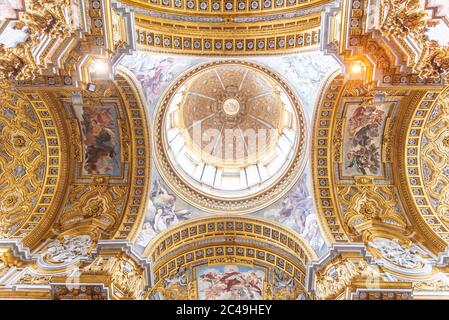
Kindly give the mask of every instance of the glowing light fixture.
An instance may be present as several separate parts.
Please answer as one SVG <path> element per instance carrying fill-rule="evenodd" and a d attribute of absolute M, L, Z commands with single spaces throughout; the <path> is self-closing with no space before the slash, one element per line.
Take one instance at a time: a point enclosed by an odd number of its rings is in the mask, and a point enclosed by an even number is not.
<path fill-rule="evenodd" d="M 363 68 L 364 69 L 362 64 L 358 62 L 355 62 L 351 64 L 350 71 L 353 74 L 359 74 L 363 72 Z"/>
<path fill-rule="evenodd" d="M 95 59 L 92 64 L 92 71 L 96 73 L 97 74 L 103 74 L 107 73 L 109 69 L 109 65 L 107 61 L 104 59 Z"/>

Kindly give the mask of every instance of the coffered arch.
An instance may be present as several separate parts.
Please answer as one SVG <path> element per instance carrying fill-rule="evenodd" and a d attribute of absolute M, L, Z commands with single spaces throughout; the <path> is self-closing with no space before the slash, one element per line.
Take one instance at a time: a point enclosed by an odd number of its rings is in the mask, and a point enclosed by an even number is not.
<path fill-rule="evenodd" d="M 95 240 L 112 240 L 133 241 L 145 215 L 145 207 L 151 174 L 150 141 L 151 137 L 147 111 L 139 89 L 129 72 L 121 68 L 113 81 L 94 81 L 95 90 L 80 92 L 60 88 L 51 90 L 39 89 L 29 89 L 34 91 L 42 92 L 42 96 L 53 102 L 54 108 L 61 113 L 61 121 L 58 127 L 68 132 L 61 140 L 60 145 L 64 147 L 64 162 L 59 162 L 62 170 L 67 173 L 65 188 L 65 193 L 61 193 L 61 203 L 55 215 L 46 217 L 48 221 L 47 232 L 41 236 L 40 242 L 44 242 L 49 238 L 54 238 L 55 233 L 63 233 L 67 236 L 90 234 L 97 235 Z"/>
<path fill-rule="evenodd" d="M 447 223 L 447 200 L 446 196 L 447 176 L 447 162 L 446 139 L 449 133 L 447 129 L 448 125 L 447 118 L 449 87 L 440 89 L 419 91 L 411 95 L 408 107 L 403 109 L 402 117 L 403 121 L 397 142 L 397 154 L 399 170 L 396 178 L 405 202 L 410 218 L 424 240 L 435 252 L 440 253 L 446 249 L 449 239 L 449 231 Z"/>
<path fill-rule="evenodd" d="M 336 111 L 337 106 L 344 87 L 344 77 L 338 72 L 332 74 L 323 86 L 322 93 L 317 101 L 317 105 L 312 123 L 313 127 L 312 134 L 312 142 L 311 146 L 313 183 L 315 206 L 317 211 L 319 224 L 325 240 L 329 244 L 339 240 L 343 241 L 347 239 L 344 226 L 338 223 L 338 211 L 336 211 L 334 201 L 331 195 L 333 191 L 331 187 L 331 167 L 332 159 L 329 148 L 333 142 L 332 123 L 333 115 Z"/>
<path fill-rule="evenodd" d="M 148 293 L 148 297 L 154 299 L 227 299 L 222 294 L 211 290 L 206 284 L 207 282 L 224 280 L 231 276 L 250 281 L 251 285 L 252 299 L 295 299 L 308 297 L 305 291 L 306 265 L 317 258 L 314 251 L 302 237 L 291 232 L 281 225 L 268 220 L 246 216 L 224 215 L 217 215 L 212 217 L 193 219 L 169 229 L 159 235 L 145 251 L 143 256 L 148 256 L 152 262 L 153 279 L 152 288 Z"/>
<path fill-rule="evenodd" d="M 359 80 L 351 80 L 335 73 L 324 89 L 315 112 L 312 152 L 313 179 L 316 204 L 323 232 L 328 243 L 347 241 L 353 242 L 368 241 L 373 233 L 390 234 L 400 238 L 411 235 L 413 229 L 400 192 L 402 184 L 395 177 L 398 167 L 395 150 L 399 150 L 396 145 L 398 135 L 403 119 L 401 110 L 407 110 L 410 97 L 415 93 L 400 89 L 382 88 L 373 89 Z"/>
<path fill-rule="evenodd" d="M 34 247 L 40 239 L 50 227 L 58 213 L 63 202 L 71 166 L 69 158 L 67 128 L 62 116 L 58 103 L 45 93 L 27 90 L 14 90 L 3 81 L 0 88 L 2 107 L 1 135 L 2 147 L 1 167 L 2 175 L 2 212 L 1 216 L 2 234 L 2 239 L 20 239 L 25 246 Z"/>

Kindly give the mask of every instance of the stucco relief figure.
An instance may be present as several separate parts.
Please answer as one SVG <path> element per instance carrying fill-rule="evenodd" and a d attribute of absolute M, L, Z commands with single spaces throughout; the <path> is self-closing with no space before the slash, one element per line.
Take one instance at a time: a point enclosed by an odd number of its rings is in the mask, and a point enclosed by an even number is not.
<path fill-rule="evenodd" d="M 382 110 L 382 106 L 364 105 L 360 105 L 348 110 L 349 117 L 348 122 L 345 141 L 350 143 L 346 147 L 345 172 L 349 175 L 357 174 L 370 175 L 375 175 L 379 174 L 381 162 L 381 137 L 383 133 L 383 129 L 386 112 Z"/>
<path fill-rule="evenodd" d="M 83 108 L 81 123 L 83 128 L 84 139 L 85 157 L 83 171 L 88 174 L 119 174 L 119 153 L 117 149 L 119 145 L 117 128 L 115 118 L 115 110 L 111 107 L 97 107 L 95 108 Z"/>
<path fill-rule="evenodd" d="M 274 274 L 273 288 L 273 292 L 275 296 L 280 295 L 282 295 L 278 298 L 282 298 L 289 297 L 290 294 L 293 293 L 294 287 L 294 281 L 293 277 L 283 272 L 279 269 L 275 268 L 273 272 Z M 285 297 L 282 296 L 283 293 Z"/>
<path fill-rule="evenodd" d="M 422 257 L 420 256 L 418 248 L 414 245 L 408 248 L 403 246 L 396 240 L 391 240 L 383 238 L 376 238 L 371 242 L 369 243 L 370 247 L 375 248 L 381 255 L 384 259 L 394 264 L 404 268 L 409 269 L 419 268 L 423 266 L 424 262 Z"/>
<path fill-rule="evenodd" d="M 70 263 L 76 260 L 76 259 L 87 258 L 89 257 L 88 250 L 92 243 L 92 239 L 87 235 L 81 235 L 72 238 L 68 236 L 64 236 L 63 243 L 59 240 L 55 240 L 48 245 L 46 252 L 44 256 L 46 260 L 52 263 Z"/>
<path fill-rule="evenodd" d="M 197 271 L 198 287 L 198 298 L 201 300 L 258 300 L 263 299 L 263 291 L 264 271 L 262 270 L 247 267 L 231 265 L 227 265 L 223 266 L 213 266 L 201 268 Z"/>
<path fill-rule="evenodd" d="M 176 273 L 164 279 L 164 284 L 165 288 L 169 288 L 172 286 L 187 287 L 187 276 L 185 267 L 180 267 L 176 272 Z"/>
<path fill-rule="evenodd" d="M 176 210 L 176 196 L 169 192 L 161 183 L 158 178 L 153 183 L 152 192 L 147 211 L 147 215 L 141 231 L 137 240 L 137 245 L 146 246 L 151 239 L 157 234 L 163 231 L 172 225 L 179 223 L 181 221 L 187 220 L 191 216 L 191 212 L 185 209 L 181 210 Z"/>

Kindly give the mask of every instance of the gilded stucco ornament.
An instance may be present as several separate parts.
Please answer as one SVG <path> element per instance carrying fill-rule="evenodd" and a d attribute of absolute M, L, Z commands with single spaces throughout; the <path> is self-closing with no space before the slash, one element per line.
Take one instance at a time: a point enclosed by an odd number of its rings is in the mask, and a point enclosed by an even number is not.
<path fill-rule="evenodd" d="M 0 166 L 2 174 L 3 195 L 0 201 L 0 237 L 6 238 L 13 234 L 21 224 L 23 219 L 33 210 L 42 187 L 46 169 L 45 156 L 46 144 L 43 129 L 36 114 L 31 105 L 21 97 L 3 89 L 3 111 L 0 120 L 0 128 L 1 137 L 0 144 L 2 151 L 0 159 Z"/>
<path fill-rule="evenodd" d="M 1 258 L 0 259 L 0 277 L 3 273 L 3 272 L 7 271 L 8 267 L 5 261 Z"/>
<path fill-rule="evenodd" d="M 352 229 L 354 233 L 360 235 L 366 232 L 371 232 L 371 227 L 375 224 L 382 224 L 388 228 L 397 229 L 401 231 L 405 230 L 406 226 L 406 220 L 400 210 L 393 186 L 375 185 L 373 178 L 367 177 L 355 177 L 356 184 L 352 186 L 338 186 L 339 200 L 342 206 L 343 216 L 347 225 Z"/>
<path fill-rule="evenodd" d="M 430 28 L 434 27 L 439 23 L 425 11 L 421 1 L 417 0 L 408 0 L 404 1 L 398 0 L 383 0 L 381 4 L 384 11 L 382 17 L 383 19 L 380 25 L 381 32 L 390 40 L 398 39 L 399 43 L 410 51 L 411 51 L 403 41 L 407 37 L 417 46 L 421 48 L 412 67 L 421 79 L 432 79 L 447 78 L 449 70 L 449 46 L 441 46 L 437 41 L 429 40 L 426 34 Z"/>
<path fill-rule="evenodd" d="M 167 230 L 157 238 L 144 254 L 150 257 L 152 264 L 154 286 L 147 294 L 155 299 L 158 295 L 168 299 L 210 299 L 228 297 L 237 297 L 249 299 L 295 299 L 302 295 L 308 296 L 304 289 L 305 261 L 309 261 L 313 254 L 305 243 L 280 225 L 258 218 L 238 216 L 214 216 L 214 217 L 194 219 Z"/>
<path fill-rule="evenodd" d="M 447 155 L 449 151 L 449 95 L 443 94 L 434 105 L 424 127 L 422 134 L 420 150 L 421 160 L 421 170 L 426 194 L 428 195 L 430 204 L 442 222 L 449 226 L 449 158 Z"/>
<path fill-rule="evenodd" d="M 449 46 L 442 47 L 435 41 L 428 41 L 422 52 L 418 62 L 415 67 L 421 78 L 435 78 L 442 77 L 447 79 L 449 75 Z"/>
<path fill-rule="evenodd" d="M 118 253 L 114 255 L 104 254 L 96 257 L 94 261 L 81 270 L 81 280 L 94 276 L 104 276 L 108 278 L 108 282 L 114 287 L 116 298 L 133 299 L 143 299 L 145 284 L 145 278 L 143 274 L 143 269 L 139 266 L 130 258 L 122 253 Z"/>
<path fill-rule="evenodd" d="M 42 66 L 38 64 L 37 60 L 32 51 L 35 46 L 40 44 L 42 34 L 52 39 L 61 38 L 66 38 L 73 29 L 66 21 L 64 11 L 70 4 L 70 0 L 57 1 L 35 0 L 28 0 L 26 3 L 26 11 L 19 13 L 19 20 L 15 25 L 15 29 L 22 29 L 26 28 L 26 31 L 29 35 L 28 39 L 14 47 L 6 48 L 0 43 L 0 79 L 26 80 L 35 78 Z"/>
<path fill-rule="evenodd" d="M 70 0 L 53 1 L 43 0 L 24 0 L 24 7 L 17 14 L 17 19 L 12 19 L 13 29 L 20 30 L 24 36 L 24 40 L 12 46 L 0 44 L 0 79 L 5 79 L 13 81 L 20 85 L 41 86 L 51 86 L 84 87 L 87 83 L 91 82 L 90 67 L 95 58 L 109 59 L 114 64 L 135 47 L 133 23 L 129 9 L 123 8 L 122 4 L 107 0 L 90 0 L 81 2 Z M 111 71 L 103 77 L 113 80 L 112 69 Z"/>
<path fill-rule="evenodd" d="M 95 81 L 96 90 L 92 92 L 83 91 L 75 92 L 72 100 L 72 90 L 58 90 L 55 98 L 61 100 L 72 143 L 68 144 L 73 158 L 74 175 L 71 185 L 66 188 L 67 196 L 53 227 L 58 232 L 65 232 L 82 225 L 91 230 L 98 229 L 104 238 L 113 237 L 124 240 L 133 238 L 141 220 L 146 201 L 146 194 L 150 179 L 150 129 L 139 91 L 125 70 L 121 69 L 114 81 Z"/>
<path fill-rule="evenodd" d="M 94 184 L 87 185 L 74 185 L 70 193 L 68 201 L 59 220 L 59 224 L 62 230 L 67 230 L 76 226 L 81 225 L 95 224 L 101 229 L 107 232 L 112 229 L 120 218 L 120 211 L 123 202 L 126 197 L 126 193 L 127 189 L 123 186 L 108 186 L 104 184 Z"/>
<path fill-rule="evenodd" d="M 324 299 L 329 299 L 334 298 L 343 292 L 346 287 L 350 286 L 355 279 L 362 280 L 368 285 L 375 285 L 381 278 L 378 268 L 370 266 L 365 260 L 356 260 L 344 259 L 332 265 L 317 275 L 316 286 L 316 293 L 319 298 Z"/>
<path fill-rule="evenodd" d="M 42 284 L 40 285 L 47 285 L 51 280 L 51 276 L 47 275 L 41 275 L 30 272 L 26 272 L 17 280 L 17 284 L 25 285 L 29 284 L 36 285 Z"/>
<path fill-rule="evenodd" d="M 271 286 L 267 286 L 267 290 L 270 290 L 270 295 L 266 296 L 270 298 L 276 300 L 295 300 L 299 297 L 304 294 L 304 289 L 300 286 L 298 284 L 292 276 L 286 273 L 279 269 L 273 269 L 273 278 L 271 284 Z"/>
<path fill-rule="evenodd" d="M 156 290 L 158 292 L 166 299 L 173 300 L 184 300 L 189 298 L 189 283 L 187 277 L 187 271 L 185 267 L 181 266 L 176 270 L 168 275 L 163 282 Z"/>
<path fill-rule="evenodd" d="M 396 38 L 394 37 L 404 38 L 412 34 L 416 37 L 424 37 L 425 32 L 427 31 L 429 27 L 435 26 L 436 22 L 427 20 L 428 16 L 423 10 L 420 0 L 382 0 L 381 4 L 385 11 L 381 25 L 381 29 L 385 36 L 391 39 Z"/>
<path fill-rule="evenodd" d="M 414 283 L 414 289 L 417 291 L 435 291 L 440 292 L 445 291 L 449 291 L 449 279 L 445 276 L 444 276 L 434 281 L 426 281 Z"/>
<path fill-rule="evenodd" d="M 71 299 L 90 300 L 106 300 L 108 297 L 107 292 L 103 285 L 83 285 L 72 288 L 65 285 L 52 285 L 52 299 L 57 300 L 67 300 Z"/>
<path fill-rule="evenodd" d="M 142 271 L 137 268 L 132 262 L 125 259 L 119 259 L 117 263 L 116 269 L 113 274 L 111 280 L 114 284 L 116 286 L 123 292 L 124 296 L 130 295 L 136 299 L 142 299 L 145 284 L 143 274 L 142 276 Z"/>
<path fill-rule="evenodd" d="M 206 217 L 180 224 L 161 233 L 142 255 L 151 262 L 155 286 L 147 290 L 149 273 L 128 246 L 133 240 L 144 215 L 150 170 L 149 131 L 144 107 L 136 89 L 125 71 L 112 82 L 101 83 L 95 93 L 82 91 L 87 106 L 118 104 L 117 136 L 121 147 L 117 161 L 124 167 L 115 174 L 82 174 L 84 150 L 80 121 L 71 117 L 72 90 L 53 89 L 51 94 L 42 89 L 15 90 L 0 88 L 0 98 L 3 104 L 0 113 L 0 216 L 1 246 L 12 246 L 8 256 L 0 255 L 1 298 L 106 299 L 144 299 L 156 294 L 171 299 L 198 299 L 206 290 L 209 297 L 217 296 L 200 282 L 212 275 L 227 285 L 228 274 L 237 273 L 236 281 L 251 280 L 254 288 L 245 283 L 235 287 L 249 294 L 244 297 L 274 299 L 318 298 L 373 299 L 409 299 L 416 293 L 446 295 L 449 290 L 447 278 L 440 275 L 447 267 L 437 266 L 416 241 L 426 240 L 426 231 L 448 240 L 447 173 L 447 152 L 449 148 L 447 129 L 447 96 L 441 95 L 437 100 L 439 89 L 426 94 L 415 110 L 414 100 L 404 100 L 403 105 L 417 112 L 406 129 L 405 153 L 407 174 L 403 188 L 410 188 L 411 198 L 398 198 L 396 187 L 388 175 L 380 177 L 350 175 L 343 181 L 333 168 L 344 160 L 345 119 L 341 117 L 340 98 L 370 97 L 373 84 L 350 86 L 342 76 L 333 79 L 323 91 L 317 111 L 312 152 L 315 195 L 319 217 L 329 243 L 344 242 L 350 253 L 339 261 L 324 262 L 316 278 L 316 296 L 305 290 L 306 266 L 317 258 L 304 240 L 280 225 L 266 220 L 233 215 Z M 212 55 L 220 54 L 263 54 L 280 53 L 316 46 L 319 42 L 321 17 L 312 15 L 296 20 L 299 24 L 275 35 L 268 32 L 258 39 L 258 31 L 241 36 L 230 31 L 208 39 L 197 30 L 191 34 L 176 35 L 177 28 L 155 30 L 154 26 L 143 26 L 157 20 L 141 19 L 137 34 L 141 45 L 152 49 Z M 54 87 L 74 84 L 61 80 L 46 53 L 50 46 L 41 49 L 40 61 L 48 62 L 49 77 L 39 75 L 45 68 L 37 63 L 31 51 L 39 44 L 38 33 L 43 33 L 50 43 L 67 40 L 72 29 L 63 10 L 72 1 L 29 0 L 17 26 L 31 34 L 30 39 L 12 49 L 0 45 L 0 77 L 21 79 L 20 84 Z M 420 57 L 407 52 L 411 61 L 416 61 L 415 71 L 422 77 L 436 79 L 447 74 L 449 61 L 447 49 L 423 40 L 422 34 L 431 25 L 417 7 L 417 1 L 380 1 L 386 7 L 382 30 L 388 38 L 397 38 L 399 43 L 409 36 L 416 37 L 424 48 Z M 394 72 L 393 52 L 378 38 L 362 34 L 365 1 L 352 1 L 349 14 L 351 25 L 348 42 L 357 39 L 377 67 L 387 70 L 384 78 L 393 77 L 390 83 L 404 85 L 415 76 L 398 77 Z M 96 15 L 101 13 L 99 8 L 88 22 L 96 31 L 72 52 L 65 52 L 68 63 L 62 62 L 66 71 L 74 69 L 84 52 L 92 52 L 101 47 L 110 25 L 103 29 Z M 383 163 L 392 163 L 391 170 L 397 171 L 395 148 L 398 130 L 394 123 L 403 119 L 399 116 L 386 123 L 381 139 Z M 233 118 L 245 106 L 239 102 L 222 100 L 224 113 Z M 375 261 L 352 256 L 355 240 L 365 242 L 360 250 L 372 253 Z M 414 202 L 423 220 L 407 222 Z M 113 51 L 124 47 L 127 43 L 114 32 Z M 60 178 L 65 169 L 71 172 L 70 187 Z M 70 121 L 62 122 L 54 114 L 63 109 Z M 115 253 L 110 246 L 118 241 L 125 244 Z M 297 166 L 291 169 L 291 181 L 303 167 Z M 271 202 L 273 194 L 261 196 L 259 202 Z M 53 200 L 55 193 L 66 201 L 64 206 Z M 379 270 L 388 272 L 389 282 L 381 279 Z M 211 205 L 219 211 L 226 203 L 218 201 Z M 20 246 L 24 243 L 32 247 L 30 256 Z M 251 25 L 258 28 L 275 24 L 264 22 Z M 256 14 L 237 23 L 258 20 Z M 66 154 L 73 156 L 76 165 L 66 161 Z M 64 133 L 69 122 L 71 129 L 69 139 Z M 121 20 L 115 19 L 114 29 L 120 28 Z M 93 8 L 101 2 L 84 2 Z M 240 208 L 255 206 L 242 201 Z M 62 104 L 47 105 L 53 98 Z M 284 15 L 282 23 L 294 22 Z M 348 56 L 357 52 L 350 46 Z M 432 277 L 423 277 L 432 268 Z M 63 145 L 73 146 L 67 153 Z M 19 242 L 28 235 L 32 240 Z M 393 91 L 386 95 L 404 95 Z M 226 8 L 220 8 L 219 19 Z M 102 252 L 99 242 L 107 248 Z M 406 61 L 400 54 L 397 60 Z M 430 85 L 424 81 L 419 86 Z M 422 228 L 424 222 L 429 230 Z"/>

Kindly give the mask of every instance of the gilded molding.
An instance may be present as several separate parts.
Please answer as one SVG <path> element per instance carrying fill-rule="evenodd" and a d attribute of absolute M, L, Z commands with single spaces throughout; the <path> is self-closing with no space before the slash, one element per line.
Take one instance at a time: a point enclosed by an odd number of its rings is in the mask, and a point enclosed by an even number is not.
<path fill-rule="evenodd" d="M 449 239 L 449 233 L 447 225 L 442 217 L 439 216 L 432 206 L 424 181 L 422 162 L 423 153 L 423 135 L 427 129 L 425 127 L 433 116 L 432 112 L 436 107 L 439 102 L 440 97 L 445 95 L 438 90 L 433 90 L 419 94 L 412 102 L 412 107 L 408 106 L 406 114 L 404 115 L 403 130 L 399 140 L 400 152 L 398 157 L 401 170 L 399 178 L 407 181 L 406 185 L 402 184 L 404 197 L 409 208 L 408 212 L 416 228 L 421 232 L 433 249 L 439 252 L 444 250 Z"/>
<path fill-rule="evenodd" d="M 343 76 L 336 73 L 331 75 L 318 100 L 318 104 L 315 112 L 312 133 L 313 133 L 312 152 L 312 163 L 313 185 L 315 201 L 322 233 L 327 243 L 329 244 L 335 241 L 347 241 L 346 233 L 343 225 L 340 222 L 339 213 L 336 207 L 334 192 L 331 182 L 333 181 L 331 168 L 334 160 L 330 150 L 330 146 L 335 140 L 337 149 L 342 144 L 338 143 L 339 135 L 334 136 L 333 123 L 334 118 L 339 106 L 339 102 L 345 86 Z"/>
<path fill-rule="evenodd" d="M 231 17 L 254 15 L 266 15 L 276 13 L 281 13 L 307 9 L 313 7 L 318 6 L 332 2 L 334 0 L 270 0 L 266 1 L 256 0 L 228 0 L 224 1 L 218 0 L 202 0 L 198 1 L 192 0 L 176 0 L 172 1 L 166 0 L 153 0 L 149 1 L 139 0 L 121 0 L 125 4 L 156 12 L 177 14 L 181 15 Z"/>
<path fill-rule="evenodd" d="M 27 91 L 10 91 L 6 86 L 1 89 L 5 95 L 9 92 L 9 96 L 3 96 L 4 102 L 10 101 L 14 105 L 14 109 L 18 106 L 31 108 L 29 115 L 36 118 L 41 128 L 43 134 L 42 138 L 36 138 L 34 143 L 41 143 L 45 150 L 43 156 L 47 156 L 45 166 L 39 169 L 35 160 L 38 154 L 29 155 L 28 161 L 22 160 L 23 170 L 17 171 L 20 166 L 14 169 L 18 179 L 28 172 L 30 173 L 34 172 L 36 177 L 41 176 L 42 186 L 38 191 L 38 187 L 35 183 L 28 185 L 28 194 L 32 194 L 34 189 L 39 193 L 33 207 L 25 210 L 25 217 L 20 218 L 20 222 L 12 229 L 10 229 L 11 233 L 8 237 L 21 239 L 26 246 L 32 247 L 49 227 L 57 213 L 64 197 L 64 191 L 67 181 L 67 158 L 68 158 L 66 146 L 62 141 L 66 140 L 65 127 L 58 111 L 56 103 L 49 98 L 45 93 L 31 93 Z M 18 133 L 12 144 L 20 149 L 20 145 L 28 146 L 26 138 Z M 26 127 L 26 122 L 18 121 L 23 125 Z M 32 130 L 40 130 L 28 128 L 27 131 Z M 14 114 L 19 115 L 18 111 Z"/>
<path fill-rule="evenodd" d="M 151 142 L 151 130 L 150 123 L 144 103 L 143 95 L 137 84 L 138 82 L 132 78 L 132 74 L 123 68 L 118 70 L 115 83 L 120 93 L 127 112 L 130 129 L 130 140 L 132 143 L 131 163 L 131 176 L 130 181 L 133 181 L 129 195 L 128 204 L 128 209 L 126 210 L 121 223 L 113 237 L 115 239 L 125 239 L 129 241 L 134 241 L 137 236 L 144 218 L 147 200 L 150 187 L 151 175 L 151 153 L 152 149 Z"/>
<path fill-rule="evenodd" d="M 143 49 L 155 51 L 202 55 L 262 55 L 286 53 L 313 49 L 319 45 L 320 33 L 320 14 L 275 24 L 271 23 L 256 23 L 243 27 L 237 24 L 225 24 L 215 27 L 208 24 L 202 25 L 185 23 L 185 24 L 174 23 L 169 25 L 164 21 L 159 21 L 140 15 L 136 17 L 137 25 L 137 44 Z M 275 33 L 267 31 L 275 29 Z"/>

